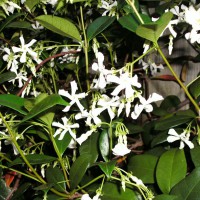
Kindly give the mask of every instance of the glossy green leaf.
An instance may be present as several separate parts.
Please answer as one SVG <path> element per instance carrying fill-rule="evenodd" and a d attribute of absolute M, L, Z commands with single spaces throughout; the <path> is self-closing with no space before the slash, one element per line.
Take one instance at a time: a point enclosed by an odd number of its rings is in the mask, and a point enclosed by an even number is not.
<path fill-rule="evenodd" d="M 23 194 L 31 187 L 31 183 L 27 182 L 21 184 L 20 185 L 12 197 L 12 200 L 20 199 Z"/>
<path fill-rule="evenodd" d="M 28 114 L 27 113 L 23 107 L 24 105 L 24 99 L 15 95 L 9 94 L 1 94 L 0 97 L 0 105 L 3 106 L 8 107 L 24 115 Z"/>
<path fill-rule="evenodd" d="M 163 195 L 158 195 L 153 199 L 156 200 L 178 200 L 178 197 L 176 195 L 172 195 L 162 194 Z"/>
<path fill-rule="evenodd" d="M 8 24 L 6 28 L 13 28 L 28 29 L 33 29 L 30 23 L 25 21 L 17 21 L 13 22 L 10 22 L 12 23 Z"/>
<path fill-rule="evenodd" d="M 30 163 L 30 164 L 34 165 L 39 164 L 43 164 L 52 162 L 56 160 L 58 158 L 46 155 L 38 154 L 30 154 L 25 156 L 26 158 Z M 20 157 L 19 157 L 13 161 L 8 165 L 11 166 L 12 166 L 20 164 L 24 164 L 24 160 Z"/>
<path fill-rule="evenodd" d="M 81 40 L 80 34 L 76 26 L 70 20 L 63 18 L 51 15 L 42 15 L 35 18 L 41 25 L 54 32 L 65 37 L 68 37 L 80 42 Z"/>
<path fill-rule="evenodd" d="M 33 0 L 35 1 L 31 0 L 26 0 L 25 3 L 26 7 L 27 6 L 32 12 L 38 3 L 39 4 L 41 0 Z"/>
<path fill-rule="evenodd" d="M 101 198 L 101 200 L 109 200 L 107 199 L 112 200 L 137 200 L 139 199 L 133 189 L 126 188 L 126 189 L 124 192 L 121 186 L 119 187 L 118 185 L 111 183 L 106 183 L 103 185 L 103 189 L 102 191 L 104 195 Z"/>
<path fill-rule="evenodd" d="M 1 84 L 10 80 L 14 79 L 16 77 L 16 73 L 12 72 L 6 72 L 2 74 L 0 74 L 0 84 Z"/>
<path fill-rule="evenodd" d="M 23 119 L 21 122 L 21 123 L 33 118 L 34 117 L 40 114 L 45 111 L 46 111 L 56 105 L 61 105 L 66 106 L 69 104 L 64 100 L 62 99 L 60 95 L 55 94 L 51 94 L 53 95 L 50 95 L 45 98 L 34 106 L 30 111 Z"/>
<path fill-rule="evenodd" d="M 190 174 L 184 179 L 180 182 L 172 189 L 171 194 L 173 195 L 177 195 L 179 197 L 178 200 L 199 200 L 200 194 L 200 168 L 198 167 L 193 170 L 191 174 Z"/>
<path fill-rule="evenodd" d="M 70 171 L 70 177 L 69 175 L 70 185 L 71 189 L 72 189 L 76 188 L 78 184 L 79 184 L 83 177 L 86 171 L 90 165 L 91 161 L 91 156 L 87 154 L 82 154 L 84 155 L 79 156 L 72 165 Z"/>
<path fill-rule="evenodd" d="M 192 149 L 190 149 L 191 158 L 193 163 L 195 167 L 200 167 L 200 145 L 197 143 L 196 138 L 194 142 L 193 140 L 194 146 L 194 148 Z"/>
<path fill-rule="evenodd" d="M 61 156 L 62 156 L 65 151 L 67 148 L 72 138 L 70 134 L 68 133 L 66 133 L 63 138 L 62 140 L 59 140 L 57 139 L 61 136 L 58 135 L 54 138 L 58 149 Z"/>
<path fill-rule="evenodd" d="M 165 29 L 171 19 L 172 19 L 173 15 L 171 12 L 167 12 L 163 14 L 156 22 L 152 23 L 139 25 L 136 30 L 136 34 L 141 37 L 153 42 L 157 42 L 157 41 L 162 33 Z"/>
<path fill-rule="evenodd" d="M 178 106 L 181 102 L 179 98 L 177 97 L 179 96 L 171 95 L 169 96 L 167 96 L 161 103 L 160 108 L 164 109 L 168 111 L 170 111 L 170 109 L 173 109 L 178 107 Z"/>
<path fill-rule="evenodd" d="M 168 118 L 164 119 L 163 119 L 159 121 L 156 122 L 155 126 L 155 130 L 168 130 L 170 128 L 178 126 L 182 124 L 184 124 L 193 119 L 191 118 L 193 117 L 186 115 L 174 115 Z"/>
<path fill-rule="evenodd" d="M 95 37 L 100 33 L 103 31 L 114 22 L 115 18 L 116 17 L 102 16 L 96 19 L 88 26 L 87 31 L 87 37 L 88 41 L 92 40 Z"/>
<path fill-rule="evenodd" d="M 167 136 L 169 135 L 167 133 L 169 132 L 164 131 L 166 132 L 162 132 L 155 136 L 151 143 L 151 147 L 155 147 L 155 146 L 163 143 L 167 141 Z"/>
<path fill-rule="evenodd" d="M 22 13 L 18 13 L 14 14 L 10 16 L 9 15 L 3 23 L 1 23 L 0 27 L 0 31 L 1 33 L 3 29 L 15 19 L 20 16 L 25 15 Z"/>
<path fill-rule="evenodd" d="M 145 183 L 154 183 L 155 181 L 155 176 L 154 178 L 155 170 L 158 158 L 155 156 L 148 154 L 144 154 L 142 155 L 137 155 L 130 158 L 129 162 L 127 167 L 129 172 L 132 172 L 132 174 L 140 179 Z"/>
<path fill-rule="evenodd" d="M 104 161 L 108 161 L 109 160 L 108 158 L 110 150 L 109 138 L 108 131 L 109 130 L 105 129 L 101 132 L 99 139 L 99 148 L 102 158 L 103 156 Z"/>
<path fill-rule="evenodd" d="M 200 96 L 200 86 L 199 88 L 200 84 L 200 76 L 193 82 L 192 83 L 189 87 L 190 94 L 191 93 L 194 97 L 195 98 L 196 98 Z"/>
<path fill-rule="evenodd" d="M 187 165 L 185 155 L 183 150 L 177 149 L 172 149 L 162 154 L 162 155 L 159 160 L 157 165 L 156 174 L 157 183 L 161 191 L 165 194 L 169 194 L 173 186 L 174 186 L 186 176 L 187 170 Z"/>
<path fill-rule="evenodd" d="M 52 187 L 61 192 L 65 192 L 66 190 L 66 185 L 64 175 L 61 169 L 57 167 L 53 167 L 51 166 L 46 169 L 46 175 L 47 183 L 55 185 Z"/>
<path fill-rule="evenodd" d="M 80 155 L 82 156 L 86 155 L 90 155 L 90 164 L 92 164 L 97 160 L 98 156 L 98 144 L 99 132 L 94 132 L 86 141 L 82 143 L 79 149 Z"/>
<path fill-rule="evenodd" d="M 0 200 L 6 200 L 8 195 L 10 194 L 11 190 L 9 187 L 7 187 L 5 182 L 1 177 L 0 182 Z"/>
<path fill-rule="evenodd" d="M 117 161 L 109 161 L 111 162 L 106 162 L 98 163 L 98 165 L 101 169 L 106 175 L 109 179 L 110 177 L 111 176 L 115 166 L 116 162 Z"/>

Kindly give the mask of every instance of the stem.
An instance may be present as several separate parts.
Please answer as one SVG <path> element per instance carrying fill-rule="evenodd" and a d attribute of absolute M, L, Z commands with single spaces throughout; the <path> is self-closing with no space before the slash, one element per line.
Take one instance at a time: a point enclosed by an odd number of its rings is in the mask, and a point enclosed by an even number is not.
<path fill-rule="evenodd" d="M 85 28 L 83 15 L 83 11 L 82 6 L 80 6 L 81 22 L 82 29 L 84 38 L 84 51 L 85 57 L 86 73 L 86 82 L 87 88 L 89 91 L 90 87 L 89 81 L 88 77 L 89 73 L 89 68 L 88 53 L 88 44 Z"/>
<path fill-rule="evenodd" d="M 199 116 L 200 114 L 200 108 L 199 106 L 190 94 L 187 88 L 181 81 L 171 66 L 165 56 L 157 43 L 155 43 L 155 45 L 159 53 L 163 59 L 169 69 L 179 84 L 182 88 L 189 99 L 194 106 L 198 114 Z"/>
<path fill-rule="evenodd" d="M 136 8 L 134 4 L 134 1 L 130 0 L 126 0 L 126 1 L 133 9 L 133 10 L 138 18 L 141 24 L 144 24 L 144 22 Z"/>

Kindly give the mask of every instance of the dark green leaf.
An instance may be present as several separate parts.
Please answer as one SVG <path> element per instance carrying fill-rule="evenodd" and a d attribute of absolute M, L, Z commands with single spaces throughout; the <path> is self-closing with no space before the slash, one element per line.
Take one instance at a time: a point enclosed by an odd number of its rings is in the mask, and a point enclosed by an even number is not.
<path fill-rule="evenodd" d="M 75 189 L 82 179 L 87 169 L 90 165 L 91 161 L 91 156 L 87 154 L 82 154 L 84 155 L 79 156 L 72 165 L 71 169 L 70 170 L 70 177 L 69 175 L 71 189 Z"/>
<path fill-rule="evenodd" d="M 195 167 L 200 167 L 200 145 L 197 143 L 196 138 L 195 138 L 193 142 L 194 144 L 194 148 L 190 150 L 190 152 L 193 163 Z"/>
<path fill-rule="evenodd" d="M 169 95 L 171 96 L 167 96 L 162 102 L 160 106 L 160 108 L 164 109 L 165 110 L 170 111 L 170 109 L 172 109 L 177 108 L 181 101 L 180 100 L 177 96 L 173 95 Z"/>
<path fill-rule="evenodd" d="M 1 33 L 3 29 L 15 19 L 20 16 L 25 15 L 22 13 L 18 13 L 14 14 L 10 16 L 9 15 L 3 23 L 1 23 L 0 27 L 0 31 Z"/>
<path fill-rule="evenodd" d="M 56 160 L 58 158 L 46 155 L 38 154 L 30 154 L 25 156 L 26 158 L 30 163 L 31 164 L 33 165 L 38 164 L 43 164 L 52 162 Z M 24 164 L 24 160 L 20 157 L 19 157 L 9 164 L 10 167 L 16 165 L 20 164 Z"/>
<path fill-rule="evenodd" d="M 7 196 L 10 194 L 11 190 L 9 187 L 7 187 L 5 182 L 1 177 L 0 182 L 0 200 L 6 200 Z"/>
<path fill-rule="evenodd" d="M 155 126 L 155 130 L 168 130 L 170 128 L 175 127 L 179 125 L 184 124 L 189 121 L 193 119 L 192 118 L 191 116 L 183 115 L 175 115 L 171 116 L 169 118 L 163 119 L 159 121 L 156 122 Z"/>
<path fill-rule="evenodd" d="M 187 169 L 187 165 L 184 152 L 185 151 L 177 149 L 173 149 L 164 153 L 160 158 L 157 165 L 156 173 L 156 177 L 158 185 L 161 191 L 166 194 L 170 194 L 169 193 L 174 185 L 175 185 L 180 181 L 186 176 Z"/>
<path fill-rule="evenodd" d="M 49 194 L 48 192 L 47 196 L 47 200 L 63 200 L 64 198 L 54 194 Z M 34 200 L 44 200 L 44 198 L 42 197 L 38 197 L 34 198 Z"/>
<path fill-rule="evenodd" d="M 98 163 L 98 165 L 101 169 L 106 175 L 109 179 L 110 177 L 111 176 L 115 166 L 116 162 L 117 161 L 109 161 L 111 162 L 106 162 Z"/>
<path fill-rule="evenodd" d="M 194 82 L 193 81 L 191 85 L 190 83 L 189 90 L 194 97 L 194 98 L 198 98 L 196 97 L 200 96 L 200 86 L 199 88 L 200 84 L 200 77 L 198 77 Z"/>
<path fill-rule="evenodd" d="M 12 72 L 6 72 L 0 75 L 0 84 L 1 84 L 10 80 L 14 79 L 16 77 L 16 73 Z"/>
<path fill-rule="evenodd" d="M 76 40 L 80 42 L 81 40 L 80 34 L 76 26 L 72 22 L 67 19 L 51 15 L 43 15 L 36 17 L 36 20 L 42 25 L 48 29 L 56 33 L 65 37 L 69 37 Z"/>
<path fill-rule="evenodd" d="M 45 98 L 34 106 L 30 111 L 24 118 L 21 122 L 21 123 L 33 118 L 34 117 L 49 109 L 58 104 L 60 105 L 67 106 L 68 104 L 67 102 L 60 97 L 60 95 L 55 94 L 51 94 L 53 95 L 50 95 Z"/>
<path fill-rule="evenodd" d="M 173 15 L 171 12 L 167 12 L 163 14 L 156 22 L 152 23 L 139 25 L 136 30 L 136 34 L 141 37 L 151 41 L 153 42 L 157 42 L 161 34 L 164 30 L 168 24 L 171 19 L 172 19 Z"/>
<path fill-rule="evenodd" d="M 33 0 L 35 1 L 31 0 L 26 0 L 25 3 L 26 7 L 27 6 L 32 12 L 38 3 L 39 4 L 41 0 Z"/>
<path fill-rule="evenodd" d="M 155 146 L 163 143 L 167 141 L 167 136 L 168 136 L 166 131 L 164 132 L 159 133 L 157 136 L 155 136 L 151 143 L 151 147 L 155 147 Z"/>
<path fill-rule="evenodd" d="M 23 107 L 24 103 L 24 99 L 15 95 L 9 94 L 1 94 L 0 97 L 0 105 L 3 106 L 8 107 L 24 115 L 28 114 L 27 113 Z"/>
<path fill-rule="evenodd" d="M 142 155 L 138 155 L 131 157 L 129 162 L 128 165 L 128 171 L 132 172 L 134 176 L 138 177 L 140 179 L 145 183 L 154 183 L 155 181 L 155 176 L 154 178 L 155 170 L 158 158 L 155 156 L 148 154 L 144 154 Z"/>
<path fill-rule="evenodd" d="M 96 19 L 88 26 L 87 33 L 87 37 L 88 41 L 92 40 L 93 38 L 103 31 L 110 25 L 112 24 L 115 19 L 115 17 L 103 16 L 100 17 Z"/>
<path fill-rule="evenodd" d="M 31 183 L 27 182 L 20 184 L 19 188 L 17 189 L 12 198 L 12 200 L 18 199 L 27 191 L 30 186 L 31 188 Z"/>
<path fill-rule="evenodd" d="M 153 199 L 156 200 L 178 200 L 177 196 L 173 195 L 161 194 L 163 195 L 158 195 Z"/>
<path fill-rule="evenodd" d="M 46 173 L 47 183 L 55 185 L 52 187 L 59 191 L 62 192 L 66 192 L 66 185 L 64 176 L 62 171 L 58 167 L 54 167 L 50 166 L 51 167 L 47 168 Z"/>
<path fill-rule="evenodd" d="M 62 156 L 65 151 L 67 148 L 72 138 L 70 134 L 68 133 L 66 133 L 63 138 L 62 140 L 58 140 L 58 139 L 60 136 L 59 135 L 55 137 L 55 141 L 60 154 Z"/>
<path fill-rule="evenodd" d="M 105 129 L 101 132 L 99 139 L 99 149 L 102 156 L 105 161 L 106 161 L 110 160 L 108 158 L 110 150 L 109 143 L 109 138 L 108 131 L 109 130 Z"/>
<path fill-rule="evenodd" d="M 82 156 L 86 155 L 90 155 L 90 164 L 92 164 L 97 160 L 98 156 L 98 144 L 99 132 L 94 132 L 86 141 L 82 143 L 79 149 L 80 155 Z"/>
<path fill-rule="evenodd" d="M 22 28 L 27 29 L 33 29 L 30 23 L 25 21 L 15 21 L 17 22 L 12 22 L 9 24 L 8 24 L 6 28 L 21 28 L 24 29 Z"/>
<path fill-rule="evenodd" d="M 198 167 L 193 170 L 191 174 L 190 174 L 184 179 L 180 182 L 172 189 L 171 194 L 174 195 L 176 195 L 180 198 L 177 200 L 199 200 L 200 192 L 200 168 Z"/>

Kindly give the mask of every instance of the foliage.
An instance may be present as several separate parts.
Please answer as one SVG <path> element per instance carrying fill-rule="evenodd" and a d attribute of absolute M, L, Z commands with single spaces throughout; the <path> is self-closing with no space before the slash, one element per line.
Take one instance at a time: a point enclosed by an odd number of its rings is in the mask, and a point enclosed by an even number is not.
<path fill-rule="evenodd" d="M 199 62 L 199 45 L 200 41 L 199 27 L 200 9 L 195 0 L 191 1 L 164 1 L 100 0 L 96 1 L 88 0 L 3 0 L 0 4 L 0 39 L 1 45 L 0 52 L 1 56 L 0 65 L 0 128 L 0 200 L 29 199 L 39 200 L 74 199 L 89 200 L 93 199 L 148 200 L 183 200 L 197 199 L 200 194 L 200 161 L 199 157 L 200 149 L 200 110 L 199 106 L 200 98 L 199 75 L 186 86 L 173 69 L 173 43 L 182 37 L 198 53 L 196 57 L 188 56 L 185 61 Z M 182 89 L 186 97 L 184 101 L 177 96 L 171 95 L 164 97 L 156 91 L 149 95 L 147 79 L 152 80 L 175 81 Z M 158 75 L 163 68 L 168 68 L 171 74 Z M 182 66 L 182 78 L 186 76 L 186 68 Z M 162 59 L 160 63 L 156 63 L 156 57 Z"/>

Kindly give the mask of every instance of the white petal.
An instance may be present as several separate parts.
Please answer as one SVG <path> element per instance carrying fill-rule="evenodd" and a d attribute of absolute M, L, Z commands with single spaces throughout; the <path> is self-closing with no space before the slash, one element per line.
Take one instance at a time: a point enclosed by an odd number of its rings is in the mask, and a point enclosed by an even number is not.
<path fill-rule="evenodd" d="M 175 136 L 180 138 L 180 136 L 175 130 L 171 128 L 170 130 L 169 128 L 168 134 L 171 135 Z"/>
<path fill-rule="evenodd" d="M 181 139 L 175 136 L 168 136 L 167 139 L 168 142 L 171 143 L 175 141 L 176 141 Z"/>
<path fill-rule="evenodd" d="M 116 144 L 114 148 L 112 150 L 114 155 L 119 156 L 123 156 L 131 152 L 131 150 L 127 148 L 127 146 L 126 145 L 122 143 L 117 143 L 119 144 Z"/>

